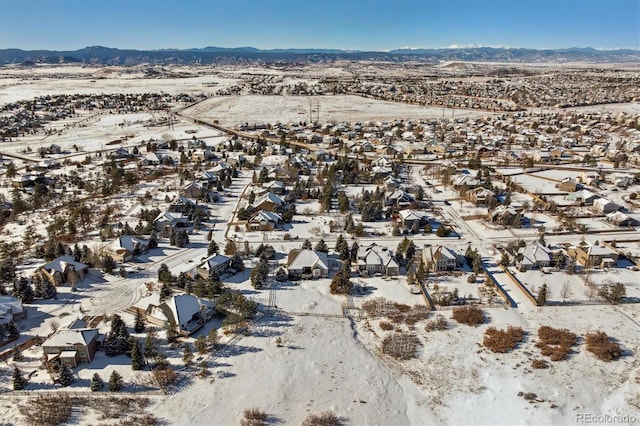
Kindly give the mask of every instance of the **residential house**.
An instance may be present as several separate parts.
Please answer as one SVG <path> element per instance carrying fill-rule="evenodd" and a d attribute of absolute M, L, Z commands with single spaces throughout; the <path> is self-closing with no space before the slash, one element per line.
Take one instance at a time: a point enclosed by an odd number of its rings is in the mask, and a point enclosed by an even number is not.
<path fill-rule="evenodd" d="M 59 329 L 53 335 L 43 342 L 41 346 L 46 357 L 46 363 L 53 366 L 55 369 L 65 365 L 70 368 L 75 368 L 81 363 L 90 363 L 93 359 L 97 350 L 99 334 L 98 329 L 92 328 L 74 328 L 72 329 Z"/>
<path fill-rule="evenodd" d="M 262 184 L 262 187 L 275 194 L 282 195 L 286 192 L 286 186 L 282 181 L 276 180 L 272 180 L 274 181 L 267 182 Z"/>
<path fill-rule="evenodd" d="M 214 310 L 213 304 L 202 300 L 192 295 L 186 294 L 175 295 L 158 305 L 151 304 L 147 307 L 145 312 L 147 321 L 152 324 L 165 327 L 172 323 L 176 325 L 178 332 L 182 335 L 186 336 L 190 335 L 204 326 L 205 322 L 213 316 Z"/>
<path fill-rule="evenodd" d="M 422 251 L 422 259 L 427 269 L 433 271 L 441 271 L 454 270 L 464 264 L 464 256 L 454 249 L 445 246 L 439 245 L 434 249 L 431 245 L 424 247 Z"/>
<path fill-rule="evenodd" d="M 108 155 L 112 158 L 129 158 L 131 155 L 127 147 L 119 147 Z"/>
<path fill-rule="evenodd" d="M 149 250 L 149 240 L 144 239 L 131 235 L 122 235 L 108 245 L 104 250 L 105 253 L 112 257 L 115 261 L 122 262 L 126 262 Z"/>
<path fill-rule="evenodd" d="M 402 227 L 406 229 L 411 229 L 415 223 L 418 223 L 419 228 L 428 221 L 428 217 L 424 214 L 411 209 L 400 210 L 399 214 Z"/>
<path fill-rule="evenodd" d="M 253 206 L 256 210 L 264 210 L 268 211 L 273 212 L 282 207 L 286 203 L 281 198 L 272 192 L 267 193 L 254 201 Z"/>
<path fill-rule="evenodd" d="M 29 173 L 24 173 L 19 176 L 12 178 L 11 182 L 13 187 L 20 189 L 26 188 L 33 187 L 37 184 L 45 184 L 46 180 L 44 173 L 35 173 L 27 172 Z"/>
<path fill-rule="evenodd" d="M 190 214 L 195 208 L 197 204 L 187 198 L 183 196 L 174 198 L 169 206 L 168 211 L 173 213 L 177 213 Z"/>
<path fill-rule="evenodd" d="M 567 195 L 567 200 L 579 203 L 583 205 L 592 205 L 600 196 L 586 189 L 582 189 L 571 193 Z"/>
<path fill-rule="evenodd" d="M 73 283 L 82 278 L 89 272 L 89 266 L 79 262 L 76 262 L 72 256 L 67 255 L 63 255 L 44 265 L 40 266 L 36 272 L 38 274 L 43 278 L 48 280 L 55 286 L 61 285 L 64 283 Z"/>
<path fill-rule="evenodd" d="M 597 172 L 593 171 L 583 171 L 579 177 L 580 181 L 584 184 L 590 185 L 594 186 L 599 184 L 602 180 L 600 175 Z"/>
<path fill-rule="evenodd" d="M 408 205 L 414 201 L 414 197 L 410 194 L 401 188 L 398 188 L 393 191 L 389 193 L 385 196 L 385 204 L 388 206 L 394 205 L 397 206 L 404 206 Z"/>
<path fill-rule="evenodd" d="M 388 176 L 393 172 L 391 168 L 382 166 L 373 166 L 372 169 L 371 174 L 375 177 L 379 177 Z"/>
<path fill-rule="evenodd" d="M 597 245 L 586 242 L 584 242 L 576 246 L 570 247 L 568 251 L 570 256 L 576 259 L 576 261 L 585 267 L 613 267 L 617 264 L 618 254 L 616 251 L 605 245 Z"/>
<path fill-rule="evenodd" d="M 632 227 L 640 225 L 640 221 L 630 216 L 619 211 L 615 211 L 610 213 L 606 215 L 606 220 L 611 223 L 623 227 Z"/>
<path fill-rule="evenodd" d="M 324 278 L 328 277 L 329 270 L 329 266 L 327 254 L 319 251 L 304 249 L 294 249 L 289 253 L 286 265 L 287 271 L 291 279 L 310 278 Z"/>
<path fill-rule="evenodd" d="M 451 177 L 451 185 L 456 189 L 464 187 L 470 188 L 474 188 L 478 186 L 481 182 L 468 174 L 457 174 Z"/>
<path fill-rule="evenodd" d="M 504 226 L 519 227 L 522 225 L 522 209 L 518 209 L 511 206 L 499 205 L 495 209 L 488 211 L 488 219 L 491 223 L 500 225 Z"/>
<path fill-rule="evenodd" d="M 155 218 L 154 223 L 154 227 L 156 231 L 164 232 L 168 232 L 173 228 L 184 227 L 188 226 L 189 221 L 187 216 L 181 213 L 175 213 L 166 211 L 161 213 Z"/>
<path fill-rule="evenodd" d="M 163 159 L 163 156 L 154 152 L 150 152 L 142 159 L 141 163 L 146 166 L 156 166 L 161 164 Z"/>
<path fill-rule="evenodd" d="M 471 202 L 477 206 L 484 205 L 488 205 L 492 204 L 497 201 L 496 194 L 492 191 L 483 187 L 479 187 L 471 190 L 466 193 L 467 200 Z"/>
<path fill-rule="evenodd" d="M 191 181 L 182 186 L 180 190 L 180 196 L 193 199 L 200 199 L 206 191 L 203 184 L 197 181 Z"/>
<path fill-rule="evenodd" d="M 11 321 L 18 321 L 24 319 L 26 316 L 26 312 L 23 307 L 21 300 L 15 297 L 11 296 L 0 296 L 0 323 L 4 321 L 8 322 Z"/>
<path fill-rule="evenodd" d="M 197 270 L 198 274 L 204 278 L 208 278 L 214 273 L 219 276 L 226 272 L 229 268 L 232 260 L 230 257 L 220 254 L 215 254 L 208 257 L 198 266 Z"/>
<path fill-rule="evenodd" d="M 260 210 L 253 215 L 247 222 L 246 228 L 250 231 L 271 231 L 275 229 L 282 221 L 282 217 L 278 214 L 270 211 Z"/>
<path fill-rule="evenodd" d="M 361 274 L 365 272 L 370 275 L 373 274 L 382 274 L 390 276 L 396 276 L 399 272 L 399 265 L 395 259 L 392 251 L 385 247 L 378 246 L 375 242 L 367 246 L 361 246 L 358 250 L 358 257 L 357 261 L 359 270 Z"/>
<path fill-rule="evenodd" d="M 578 184 L 576 180 L 570 177 L 564 177 L 558 185 L 559 190 L 562 191 L 570 192 L 574 192 L 577 190 Z"/>
<path fill-rule="evenodd" d="M 621 188 L 625 188 L 629 186 L 630 185 L 632 185 L 635 179 L 634 179 L 633 175 L 627 174 L 611 174 L 609 177 L 610 181 L 617 187 Z"/>
<path fill-rule="evenodd" d="M 525 247 L 520 248 L 516 262 L 517 266 L 522 270 L 539 269 L 550 265 L 552 258 L 552 253 L 548 248 L 536 241 L 527 244 Z"/>
<path fill-rule="evenodd" d="M 393 164 L 390 160 L 385 157 L 378 157 L 378 158 L 372 161 L 371 165 L 373 166 L 377 166 L 390 168 Z"/>
<path fill-rule="evenodd" d="M 593 207 L 592 207 L 595 212 L 606 214 L 614 212 L 619 211 L 621 207 L 605 198 L 597 198 L 593 203 Z"/>

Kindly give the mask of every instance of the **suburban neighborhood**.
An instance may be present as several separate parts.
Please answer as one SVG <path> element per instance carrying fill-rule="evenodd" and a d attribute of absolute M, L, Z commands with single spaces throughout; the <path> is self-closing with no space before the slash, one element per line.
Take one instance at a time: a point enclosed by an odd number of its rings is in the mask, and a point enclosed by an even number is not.
<path fill-rule="evenodd" d="M 375 404 L 391 411 L 376 416 L 375 424 L 409 424 L 407 413 L 395 416 L 389 406 L 409 399 L 426 422 L 464 423 L 469 418 L 455 412 L 458 398 L 473 394 L 471 409 L 488 419 L 483 398 L 506 398 L 515 406 L 532 410 L 526 421 L 560 422 L 601 396 L 559 395 L 560 389 L 579 375 L 588 376 L 594 390 L 607 386 L 618 396 L 605 402 L 614 410 L 637 413 L 640 400 L 637 359 L 640 313 L 640 70 L 629 65 L 623 69 L 601 66 L 534 67 L 452 63 L 424 66 L 424 77 L 413 69 L 402 75 L 402 64 L 334 62 L 341 72 L 361 71 L 337 82 L 318 64 L 271 68 L 224 65 L 212 70 L 196 66 L 164 65 L 162 78 L 149 78 L 152 67 L 104 67 L 93 65 L 8 66 L 0 68 L 0 219 L 3 238 L 0 244 L 0 395 L 9 415 L 31 398 L 109 394 L 138 401 L 125 424 L 205 423 L 208 404 L 231 404 L 216 424 L 227 424 L 258 403 L 226 400 L 235 392 L 281 386 L 301 398 L 291 402 L 262 399 L 267 410 L 307 403 L 311 412 L 332 410 L 362 425 Z M 112 422 L 92 405 L 87 422 Z M 77 83 L 77 90 L 57 93 L 54 85 L 67 80 Z M 343 380 L 351 371 L 371 371 L 371 379 Z M 517 381 L 507 392 L 489 375 Z M 334 391 L 342 396 L 338 402 L 310 400 Z M 278 414 L 288 423 L 300 424 L 302 413 Z M 548 343 L 544 334 L 568 336 L 567 343 Z M 315 391 L 296 377 L 304 367 Z M 171 401 L 194 406 L 193 411 L 179 412 Z M 397 400 L 384 399 L 387 387 Z"/>

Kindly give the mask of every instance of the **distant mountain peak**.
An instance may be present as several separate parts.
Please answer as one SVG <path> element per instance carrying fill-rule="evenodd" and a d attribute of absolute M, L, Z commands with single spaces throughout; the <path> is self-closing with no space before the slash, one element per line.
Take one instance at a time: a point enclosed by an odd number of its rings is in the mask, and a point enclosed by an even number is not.
<path fill-rule="evenodd" d="M 58 63 L 62 57 L 69 62 L 74 61 L 110 65 L 135 65 L 144 63 L 159 64 L 200 64 L 270 62 L 328 62 L 336 60 L 402 61 L 422 61 L 431 63 L 441 61 L 509 62 L 518 63 L 541 62 L 640 62 L 640 49 L 598 49 L 590 47 L 574 47 L 563 49 L 538 49 L 497 46 L 467 45 L 452 45 L 445 48 L 426 48 L 408 47 L 386 51 L 368 51 L 314 48 L 259 49 L 251 46 L 237 47 L 224 47 L 208 46 L 204 48 L 144 50 L 111 48 L 103 46 L 90 46 L 74 51 L 63 51 L 7 49 L 0 50 L 0 65 L 27 63 Z"/>

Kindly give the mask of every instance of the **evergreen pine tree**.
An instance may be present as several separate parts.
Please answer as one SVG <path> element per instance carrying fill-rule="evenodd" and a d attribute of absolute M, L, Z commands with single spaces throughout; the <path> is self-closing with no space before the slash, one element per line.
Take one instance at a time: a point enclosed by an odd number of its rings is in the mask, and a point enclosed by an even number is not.
<path fill-rule="evenodd" d="M 544 283 L 539 289 L 537 294 L 536 301 L 537 305 L 539 306 L 543 306 L 546 304 L 548 296 L 549 291 L 546 283 Z"/>
<path fill-rule="evenodd" d="M 131 365 L 133 370 L 142 370 L 144 367 L 144 361 L 140 347 L 137 339 L 131 337 L 131 348 L 132 346 L 131 355 Z"/>
<path fill-rule="evenodd" d="M 114 370 L 111 374 L 109 380 L 109 391 L 111 392 L 115 392 L 119 391 L 123 388 L 124 384 L 122 376 L 116 371 Z"/>
<path fill-rule="evenodd" d="M 168 343 L 173 343 L 176 341 L 177 337 L 177 331 L 176 327 L 177 327 L 176 323 L 171 318 L 167 323 L 165 330 L 166 332 L 166 338 Z"/>
<path fill-rule="evenodd" d="M 145 320 L 142 315 L 139 309 L 136 310 L 136 315 L 134 325 L 134 330 L 136 333 L 140 333 L 144 331 L 146 326 L 145 324 Z"/>
<path fill-rule="evenodd" d="M 185 344 L 183 352 L 183 361 L 185 365 L 186 366 L 190 366 L 193 362 L 193 360 L 194 356 L 190 346 L 187 342 Z"/>
<path fill-rule="evenodd" d="M 303 250 L 310 250 L 312 249 L 312 245 L 310 241 L 307 239 L 306 239 L 303 244 L 302 247 Z"/>
<path fill-rule="evenodd" d="M 63 365 L 58 379 L 60 384 L 64 387 L 66 387 L 70 385 L 74 380 L 74 378 L 73 373 L 71 369 L 65 365 Z"/>
<path fill-rule="evenodd" d="M 19 331 L 13 320 L 10 320 L 7 327 L 7 330 L 10 338 L 17 337 L 19 336 Z"/>
<path fill-rule="evenodd" d="M 163 282 L 160 289 L 160 302 L 164 301 L 171 296 L 172 292 L 170 285 L 166 282 Z"/>
<path fill-rule="evenodd" d="M 357 241 L 354 241 L 350 251 L 350 258 L 352 262 L 356 262 L 358 254 L 359 248 Z"/>
<path fill-rule="evenodd" d="M 34 292 L 30 282 L 24 277 L 21 277 L 14 282 L 13 294 L 24 303 L 29 303 L 33 302 L 34 298 Z"/>
<path fill-rule="evenodd" d="M 129 338 L 129 333 L 124 322 L 119 315 L 115 314 L 111 323 L 111 329 L 105 338 L 104 347 L 105 345 L 105 353 L 109 356 L 125 353 L 129 353 L 131 349 Z"/>
<path fill-rule="evenodd" d="M 98 373 L 94 373 L 94 374 L 90 382 L 90 390 L 94 392 L 102 390 L 104 386 L 104 382 Z"/>
<path fill-rule="evenodd" d="M 217 343 L 219 338 L 218 335 L 218 331 L 216 328 L 212 328 L 208 334 L 206 340 L 207 338 L 207 342 L 211 349 L 214 349 Z"/>
<path fill-rule="evenodd" d="M 150 359 L 155 357 L 158 353 L 157 348 L 157 334 L 155 330 L 151 329 L 147 331 L 147 333 L 144 344 L 144 354 L 145 358 Z"/>
<path fill-rule="evenodd" d="M 158 271 L 158 280 L 162 282 L 170 282 L 172 277 L 171 278 L 171 273 L 168 267 L 165 263 L 162 263 L 159 268 Z"/>
<path fill-rule="evenodd" d="M 22 355 L 17 344 L 14 344 L 13 351 L 12 359 L 14 362 L 23 360 L 22 359 Z"/>
<path fill-rule="evenodd" d="M 25 386 L 26 388 L 27 381 L 22 374 L 21 370 L 17 367 L 15 367 L 13 373 L 13 390 L 16 391 L 24 390 Z"/>
<path fill-rule="evenodd" d="M 321 252 L 328 253 L 329 249 L 324 240 L 325 239 L 320 239 L 320 241 L 316 244 L 315 249 L 317 251 Z"/>
<path fill-rule="evenodd" d="M 220 249 L 219 250 L 219 246 L 215 240 L 211 239 L 211 241 L 208 247 L 208 255 L 210 256 L 214 254 L 218 254 Z"/>
<path fill-rule="evenodd" d="M 202 355 L 206 354 L 207 350 L 207 343 L 206 338 L 204 335 L 200 335 L 195 341 L 194 345 L 197 352 Z"/>

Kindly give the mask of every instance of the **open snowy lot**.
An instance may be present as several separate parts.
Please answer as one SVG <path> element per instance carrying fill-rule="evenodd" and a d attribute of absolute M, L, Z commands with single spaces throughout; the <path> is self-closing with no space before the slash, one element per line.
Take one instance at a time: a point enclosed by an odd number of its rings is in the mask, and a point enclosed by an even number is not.
<path fill-rule="evenodd" d="M 232 126 L 243 123 L 308 122 L 309 118 L 310 105 L 313 110 L 313 119 L 316 120 L 318 108 L 320 120 L 325 122 L 332 121 L 345 121 L 349 122 L 362 121 L 391 121 L 395 119 L 424 119 L 442 117 L 442 108 L 427 107 L 376 100 L 369 98 L 350 95 L 333 95 L 309 97 L 305 96 L 271 96 L 247 95 L 245 96 L 229 96 L 212 98 L 184 111 L 185 115 L 191 116 L 207 120 L 217 120 L 223 125 Z M 469 110 L 456 110 L 455 115 L 461 117 L 481 117 L 490 114 L 486 112 Z"/>

